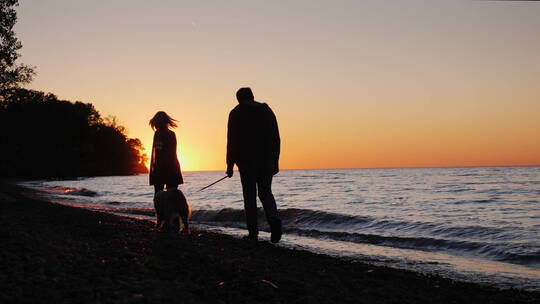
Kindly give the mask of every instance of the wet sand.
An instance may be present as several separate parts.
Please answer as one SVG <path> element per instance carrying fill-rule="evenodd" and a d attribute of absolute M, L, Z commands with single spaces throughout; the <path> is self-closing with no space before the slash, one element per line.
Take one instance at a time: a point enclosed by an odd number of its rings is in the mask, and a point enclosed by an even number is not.
<path fill-rule="evenodd" d="M 245 241 L 230 236 L 195 229 L 191 236 L 155 232 L 153 222 L 128 218 L 50 203 L 35 197 L 35 192 L 0 180 L 0 303 L 172 303 L 441 303 L 540 303 L 540 294 L 514 290 L 502 290 L 470 283 L 464 283 L 407 271 L 369 265 L 358 261 L 353 262 L 300 250 L 294 250 L 277 247 L 269 243 Z"/>

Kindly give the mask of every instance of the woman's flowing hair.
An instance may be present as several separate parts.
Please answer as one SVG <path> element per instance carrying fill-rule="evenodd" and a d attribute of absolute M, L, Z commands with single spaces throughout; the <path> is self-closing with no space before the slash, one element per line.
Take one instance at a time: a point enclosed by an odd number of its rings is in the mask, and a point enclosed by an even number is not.
<path fill-rule="evenodd" d="M 166 113 L 163 111 L 158 111 L 154 116 L 149 122 L 149 124 L 154 131 L 158 129 L 164 129 L 175 128 L 179 125 L 176 124 L 177 120 L 171 117 Z"/>

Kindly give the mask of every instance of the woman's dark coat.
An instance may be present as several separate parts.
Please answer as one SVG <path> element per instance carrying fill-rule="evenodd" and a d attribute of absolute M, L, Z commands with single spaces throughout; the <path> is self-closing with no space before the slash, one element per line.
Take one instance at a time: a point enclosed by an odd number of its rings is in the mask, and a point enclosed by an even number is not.
<path fill-rule="evenodd" d="M 159 129 L 154 134 L 151 158 L 149 178 L 150 180 L 150 185 L 154 185 L 165 184 L 170 185 L 179 184 L 183 184 L 183 178 L 181 172 L 180 165 L 176 154 L 177 144 L 175 133 L 172 131 L 167 129 L 163 130 Z"/>

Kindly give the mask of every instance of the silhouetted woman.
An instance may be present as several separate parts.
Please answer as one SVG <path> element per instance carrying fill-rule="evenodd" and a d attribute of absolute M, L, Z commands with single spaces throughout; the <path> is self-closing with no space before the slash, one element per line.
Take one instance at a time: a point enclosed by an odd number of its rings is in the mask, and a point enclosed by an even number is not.
<path fill-rule="evenodd" d="M 149 176 L 150 185 L 154 185 L 155 193 L 164 189 L 165 185 L 169 189 L 176 189 L 179 184 L 183 184 L 183 180 L 179 162 L 176 154 L 177 144 L 175 133 L 169 129 L 177 127 L 176 120 L 172 118 L 163 111 L 159 111 L 154 116 L 149 123 L 155 133 L 154 133 Z"/>

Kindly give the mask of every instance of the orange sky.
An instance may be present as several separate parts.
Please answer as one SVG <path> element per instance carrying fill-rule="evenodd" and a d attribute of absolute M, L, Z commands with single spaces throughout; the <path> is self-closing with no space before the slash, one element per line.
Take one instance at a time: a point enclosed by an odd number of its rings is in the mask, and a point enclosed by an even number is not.
<path fill-rule="evenodd" d="M 540 165 L 540 17 L 540 4 L 532 2 L 462 2 L 406 1 L 402 2 L 354 1 L 333 2 L 329 1 L 199 1 L 186 3 L 172 0 L 153 2 L 139 0 L 89 1 L 52 0 L 39 2 L 22 0 L 18 10 L 19 21 L 15 29 L 24 46 L 22 62 L 37 66 L 38 75 L 29 88 L 53 92 L 61 98 L 91 102 L 104 115 L 116 115 L 132 137 L 139 137 L 149 149 L 153 133 L 147 123 L 156 111 L 163 110 L 179 120 L 179 154 L 184 170 L 220 170 L 225 168 L 225 141 L 227 114 L 236 104 L 234 93 L 240 86 L 252 86 L 257 100 L 269 103 L 278 117 L 282 138 L 282 168 L 342 168 L 507 165 Z"/>

